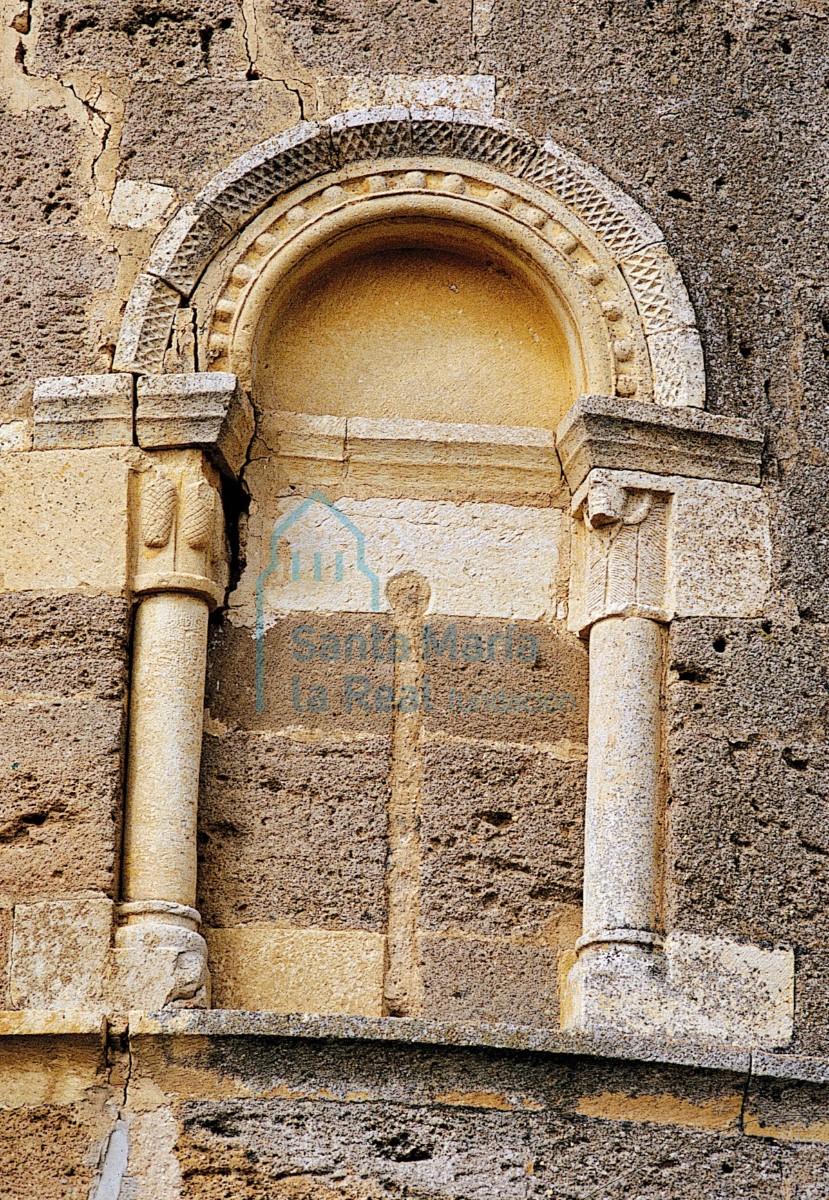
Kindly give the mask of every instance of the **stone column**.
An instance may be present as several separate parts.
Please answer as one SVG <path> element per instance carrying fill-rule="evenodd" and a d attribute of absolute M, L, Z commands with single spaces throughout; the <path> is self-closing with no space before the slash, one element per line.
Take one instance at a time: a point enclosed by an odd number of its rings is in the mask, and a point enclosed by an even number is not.
<path fill-rule="evenodd" d="M 196 903 L 195 824 L 206 655 L 208 604 L 202 597 L 184 592 L 159 592 L 148 595 L 139 604 L 135 620 L 122 888 L 124 901 L 131 904 L 160 896 L 172 903 L 191 907 Z"/>
<path fill-rule="evenodd" d="M 792 1036 L 793 958 L 788 948 L 763 949 L 678 928 L 664 929 L 661 908 L 663 796 L 667 789 L 662 713 L 668 622 L 674 617 L 723 612 L 723 578 L 738 586 L 741 535 L 764 507 L 759 486 L 762 437 L 744 422 L 683 410 L 668 410 L 607 397 L 582 396 L 560 423 L 555 442 L 572 496 L 573 533 L 568 625 L 590 643 L 590 698 L 586 810 L 583 933 L 561 997 L 562 1024 L 578 1032 L 781 1046 Z M 763 551 L 754 561 L 763 572 Z"/>
<path fill-rule="evenodd" d="M 658 826 L 662 796 L 662 682 L 664 663 L 665 588 L 668 494 L 621 486 L 611 473 L 595 473 L 586 486 L 577 516 L 582 520 L 575 582 L 582 592 L 583 608 L 578 617 L 581 634 L 590 633 L 590 676 L 587 795 L 586 800 L 583 935 L 578 944 L 579 953 L 601 945 L 620 944 L 649 948 L 657 944 Z"/>
<path fill-rule="evenodd" d="M 590 631 L 590 678 L 587 795 L 586 799 L 583 934 L 577 948 L 614 942 L 648 946 L 656 940 L 658 868 L 656 848 L 661 786 L 661 707 L 664 637 L 662 625 L 642 617 L 611 616 L 594 624 Z"/>
<path fill-rule="evenodd" d="M 138 598 L 135 620 L 128 748 L 128 771 L 123 843 L 122 894 L 115 945 L 121 993 L 132 1007 L 151 1009 L 169 1005 L 206 1006 L 209 999 L 206 946 L 198 931 L 200 916 L 196 909 L 197 813 L 209 610 L 223 598 L 225 566 L 223 520 L 217 474 L 197 450 L 158 452 L 145 458 L 139 480 L 139 537 L 134 589 Z"/>

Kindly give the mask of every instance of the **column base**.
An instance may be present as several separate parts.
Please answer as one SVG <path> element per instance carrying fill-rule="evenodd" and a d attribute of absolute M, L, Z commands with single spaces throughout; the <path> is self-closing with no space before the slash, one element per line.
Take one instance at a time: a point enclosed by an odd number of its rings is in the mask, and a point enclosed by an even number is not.
<path fill-rule="evenodd" d="M 768 950 L 721 938 L 674 932 L 666 937 L 663 950 L 638 945 L 633 942 L 590 943 L 583 948 L 568 975 L 562 999 L 562 1026 L 569 1030 L 594 1034 L 630 1035 L 770 1048 L 785 1047 L 792 1038 L 794 1003 L 794 955 L 786 948 Z"/>
<path fill-rule="evenodd" d="M 116 930 L 113 954 L 113 992 L 119 1008 L 158 1011 L 167 1008 L 208 1008 L 210 1000 L 210 979 L 207 964 L 207 948 L 205 940 L 197 931 L 200 918 L 196 910 L 180 905 L 157 901 L 128 903 L 120 906 L 119 915 L 124 923 Z"/>

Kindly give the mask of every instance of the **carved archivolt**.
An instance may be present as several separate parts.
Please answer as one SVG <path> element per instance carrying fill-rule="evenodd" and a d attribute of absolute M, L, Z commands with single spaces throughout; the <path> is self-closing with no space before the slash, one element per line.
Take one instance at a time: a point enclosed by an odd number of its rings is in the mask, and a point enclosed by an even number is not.
<path fill-rule="evenodd" d="M 469 113 L 391 108 L 344 114 L 320 125 L 306 123 L 248 152 L 215 178 L 192 204 L 183 206 L 160 237 L 131 294 L 116 353 L 115 369 L 151 373 L 163 371 L 179 307 L 194 304 L 200 320 L 199 369 L 232 371 L 247 383 L 252 339 L 264 303 L 285 273 L 317 248 L 360 227 L 405 218 L 475 229 L 523 261 L 548 290 L 583 369 L 582 390 L 672 405 L 704 406 L 704 380 L 700 344 L 685 287 L 654 222 L 600 173 L 551 142 L 539 143 L 516 127 Z"/>

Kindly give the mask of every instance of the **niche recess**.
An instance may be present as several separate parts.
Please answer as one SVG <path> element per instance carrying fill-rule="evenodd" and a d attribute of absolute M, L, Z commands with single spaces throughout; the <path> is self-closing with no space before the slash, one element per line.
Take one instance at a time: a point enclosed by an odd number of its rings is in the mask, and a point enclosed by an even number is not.
<path fill-rule="evenodd" d="M 538 271 L 484 233 L 447 222 L 400 219 L 355 230 L 311 254 L 282 278 L 262 316 L 253 354 L 253 393 L 264 415 L 278 410 L 311 414 L 553 428 L 584 385 L 585 372 L 573 322 L 563 302 Z"/>

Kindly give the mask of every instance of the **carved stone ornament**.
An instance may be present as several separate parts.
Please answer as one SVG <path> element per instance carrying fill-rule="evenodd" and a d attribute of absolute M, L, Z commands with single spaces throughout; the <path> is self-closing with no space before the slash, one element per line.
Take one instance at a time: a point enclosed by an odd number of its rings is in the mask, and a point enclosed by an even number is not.
<path fill-rule="evenodd" d="M 568 327 L 580 346 L 585 375 L 579 390 L 672 406 L 703 406 L 704 386 L 701 349 L 687 293 L 654 222 L 608 179 L 552 142 L 539 143 L 521 128 L 471 112 L 393 108 L 344 113 L 323 124 L 304 123 L 249 151 L 215 178 L 192 203 L 182 207 L 159 237 L 145 269 L 133 286 L 113 363 L 117 371 L 162 372 L 169 356 L 177 311 L 188 302 L 199 314 L 199 361 L 213 370 L 236 373 L 247 387 L 250 343 L 258 311 L 277 279 L 310 250 L 361 224 L 400 217 L 456 222 L 511 246 L 555 292 L 562 315 L 571 314 Z"/>
<path fill-rule="evenodd" d="M 575 510 L 570 626 L 582 634 L 596 621 L 611 615 L 638 616 L 660 621 L 670 619 L 666 609 L 666 556 L 670 494 L 621 486 L 613 479 L 613 473 L 593 472 Z"/>
<path fill-rule="evenodd" d="M 218 490 L 218 475 L 198 450 L 157 452 L 138 461 L 137 496 L 140 535 L 135 548 L 134 592 L 138 595 L 163 591 L 186 592 L 203 597 L 213 607 L 222 602 L 227 581 L 227 559 L 222 505 Z"/>

